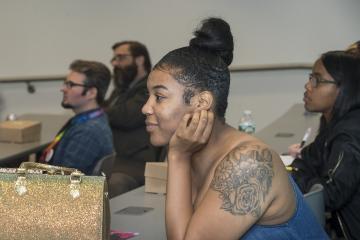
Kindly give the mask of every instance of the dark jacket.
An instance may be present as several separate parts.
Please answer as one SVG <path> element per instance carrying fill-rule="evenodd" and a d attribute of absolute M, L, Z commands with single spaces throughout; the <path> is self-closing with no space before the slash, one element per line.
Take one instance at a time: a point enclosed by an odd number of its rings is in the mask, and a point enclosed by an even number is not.
<path fill-rule="evenodd" d="M 146 132 L 145 115 L 142 114 L 141 109 L 146 102 L 148 97 L 148 93 L 146 83 L 147 77 L 142 79 L 129 88 L 125 89 L 115 89 L 105 104 L 105 110 L 108 116 L 109 122 L 113 133 L 114 145 L 117 155 L 117 157 L 114 168 L 114 172 L 122 172 L 135 178 L 140 183 L 144 183 L 144 175 L 145 163 L 149 161 L 157 161 L 159 149 L 154 147 L 150 144 L 149 134 Z"/>
<path fill-rule="evenodd" d="M 295 159 L 292 166 L 299 169 L 292 174 L 296 181 L 303 192 L 308 192 L 311 186 L 316 183 L 321 183 L 324 187 L 324 199 L 327 210 L 338 213 L 347 227 L 352 239 L 360 239 L 360 109 L 356 109 L 349 112 L 343 117 L 330 129 L 325 129 L 319 133 L 313 143 L 303 149 L 301 153 L 302 159 Z"/>

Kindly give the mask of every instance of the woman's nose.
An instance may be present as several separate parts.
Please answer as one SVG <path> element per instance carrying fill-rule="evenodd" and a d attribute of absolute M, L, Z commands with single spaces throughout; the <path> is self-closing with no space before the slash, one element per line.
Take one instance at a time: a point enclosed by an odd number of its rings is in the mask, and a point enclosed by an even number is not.
<path fill-rule="evenodd" d="M 145 104 L 144 104 L 142 108 L 142 112 L 144 115 L 148 115 L 152 114 L 152 112 L 151 107 L 149 101 L 150 98 L 148 98 L 148 99 Z"/>

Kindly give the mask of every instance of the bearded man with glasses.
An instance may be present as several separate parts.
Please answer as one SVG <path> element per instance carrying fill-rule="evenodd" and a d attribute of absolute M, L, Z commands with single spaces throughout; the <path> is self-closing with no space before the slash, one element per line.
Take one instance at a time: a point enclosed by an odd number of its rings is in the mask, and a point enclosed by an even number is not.
<path fill-rule="evenodd" d="M 110 197 L 118 195 L 144 184 L 144 172 L 146 162 L 158 161 L 161 148 L 156 148 L 151 145 L 149 135 L 146 131 L 145 121 L 145 117 L 141 112 L 141 108 L 145 103 L 148 96 L 146 83 L 148 75 L 151 70 L 151 60 L 146 46 L 139 42 L 135 41 L 122 41 L 114 44 L 112 48 L 113 52 L 113 56 L 110 62 L 113 67 L 113 80 L 114 90 L 104 104 L 104 108 L 108 116 L 113 135 L 114 142 L 114 146 L 116 150 L 116 158 L 113 170 L 115 173 L 110 180 Z"/>

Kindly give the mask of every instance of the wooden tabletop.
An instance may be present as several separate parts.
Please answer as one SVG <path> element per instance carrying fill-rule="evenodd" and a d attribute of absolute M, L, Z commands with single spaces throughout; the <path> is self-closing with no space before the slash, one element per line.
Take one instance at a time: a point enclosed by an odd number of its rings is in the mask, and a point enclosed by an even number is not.
<path fill-rule="evenodd" d="M 56 134 L 71 116 L 72 115 L 58 114 L 25 114 L 18 117 L 18 119 L 25 120 L 33 120 L 41 122 L 41 137 L 39 141 L 24 143 L 14 143 L 0 142 L 0 166 L 3 166 L 16 160 L 20 158 L 26 157 L 30 154 L 35 153 L 43 149 L 48 144 L 52 141 Z"/>

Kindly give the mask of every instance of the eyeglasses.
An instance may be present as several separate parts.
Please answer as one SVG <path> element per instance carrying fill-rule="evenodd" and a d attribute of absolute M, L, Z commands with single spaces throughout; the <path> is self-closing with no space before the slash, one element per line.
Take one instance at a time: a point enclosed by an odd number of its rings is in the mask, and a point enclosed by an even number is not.
<path fill-rule="evenodd" d="M 88 85 L 75 83 L 71 81 L 64 81 L 63 83 L 63 87 L 64 85 L 67 89 L 71 89 L 76 86 L 89 88 L 90 86 Z"/>
<path fill-rule="evenodd" d="M 332 84 L 339 85 L 334 81 L 324 79 L 320 76 L 318 74 L 310 73 L 309 76 L 309 81 L 311 85 L 313 88 L 317 88 L 319 85 L 320 84 L 324 83 L 325 84 Z"/>
<path fill-rule="evenodd" d="M 124 60 L 128 57 L 133 55 L 130 54 L 118 54 L 114 56 L 111 60 L 111 62 L 115 62 L 113 61 L 119 62 Z"/>

